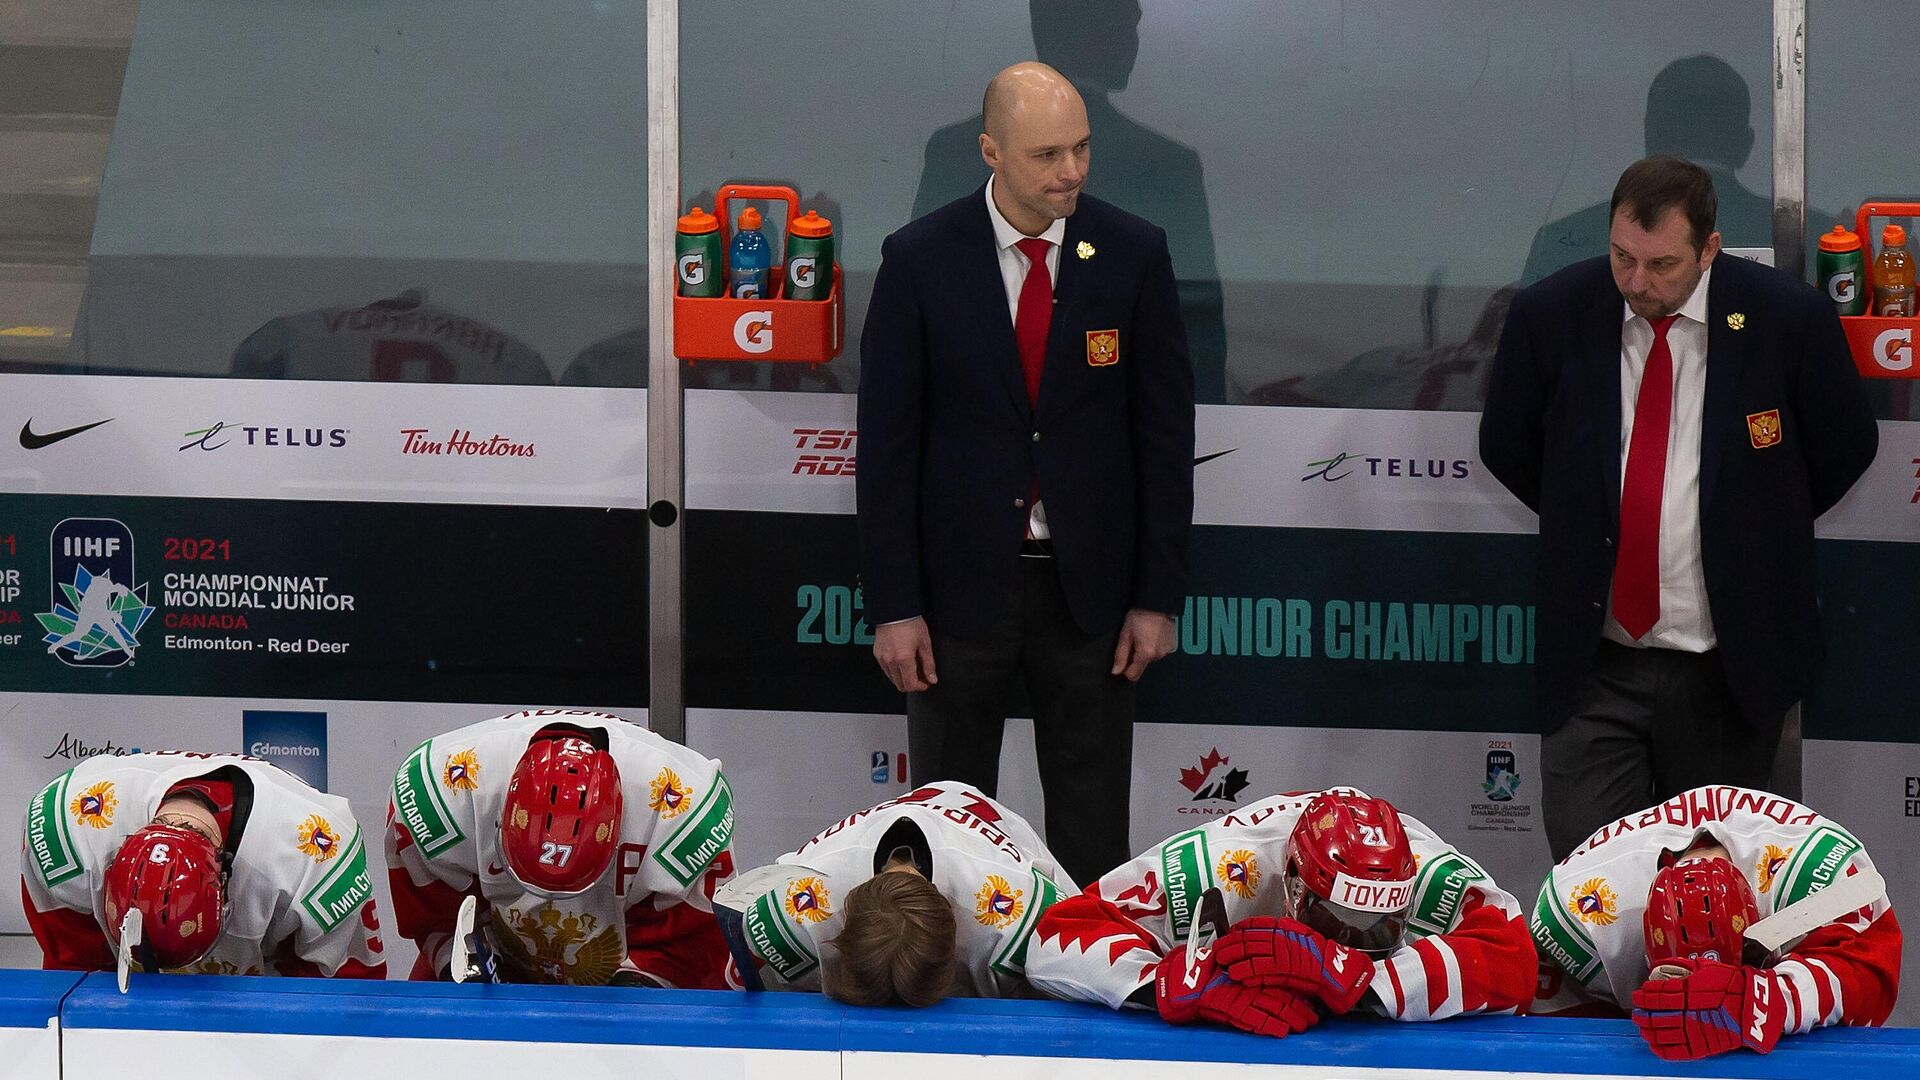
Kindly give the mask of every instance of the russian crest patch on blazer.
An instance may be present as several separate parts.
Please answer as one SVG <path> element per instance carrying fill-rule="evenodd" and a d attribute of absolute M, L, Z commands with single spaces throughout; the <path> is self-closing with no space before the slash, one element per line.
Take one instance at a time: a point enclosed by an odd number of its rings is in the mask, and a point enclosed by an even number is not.
<path fill-rule="evenodd" d="M 1094 367 L 1111 366 L 1119 361 L 1119 338 L 1117 329 L 1086 331 L 1087 364 Z"/>
<path fill-rule="evenodd" d="M 1752 447 L 1757 449 L 1770 447 L 1779 444 L 1782 438 L 1780 414 L 1778 408 L 1748 415 L 1747 420 Z"/>

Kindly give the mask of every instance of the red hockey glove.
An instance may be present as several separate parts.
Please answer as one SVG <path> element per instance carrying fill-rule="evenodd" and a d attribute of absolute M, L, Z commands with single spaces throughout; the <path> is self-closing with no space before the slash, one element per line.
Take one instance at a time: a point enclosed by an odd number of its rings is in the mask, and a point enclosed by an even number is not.
<path fill-rule="evenodd" d="M 1235 981 L 1249 986 L 1276 987 L 1321 1001 L 1336 1015 L 1350 1011 L 1363 995 L 1373 974 L 1373 962 L 1367 955 L 1335 943 L 1296 920 L 1259 916 L 1237 923 L 1215 943 L 1213 959 L 1223 966 Z"/>
<path fill-rule="evenodd" d="M 1184 945 L 1173 950 L 1156 968 L 1155 995 L 1160 1015 L 1171 1024 L 1185 1024 L 1202 1019 L 1252 1033 L 1280 1037 L 1308 1029 L 1318 1022 L 1320 1016 L 1309 1000 L 1279 988 L 1259 988 L 1238 984 L 1208 955 L 1203 955 L 1189 980 L 1186 970 L 1187 949 Z"/>
<path fill-rule="evenodd" d="M 1714 961 L 1667 961 L 1692 969 L 1684 977 L 1650 980 L 1633 993 L 1633 1019 L 1654 1054 L 1667 1060 L 1692 1060 L 1727 1052 L 1743 1046 L 1763 1054 L 1772 1051 L 1782 1032 L 1785 1010 L 1784 988 L 1778 976 L 1764 969 L 1736 966 Z"/>

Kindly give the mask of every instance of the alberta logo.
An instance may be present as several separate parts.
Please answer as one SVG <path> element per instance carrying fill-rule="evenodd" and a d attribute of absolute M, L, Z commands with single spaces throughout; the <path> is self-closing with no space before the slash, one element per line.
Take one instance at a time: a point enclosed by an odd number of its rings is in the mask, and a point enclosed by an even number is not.
<path fill-rule="evenodd" d="M 1576 888 L 1570 896 L 1568 904 L 1569 911 L 1584 922 L 1602 926 L 1610 925 L 1617 920 L 1617 896 L 1602 878 L 1593 878 Z"/>
<path fill-rule="evenodd" d="M 326 862 L 339 854 L 339 839 L 331 824 L 318 814 L 311 814 L 297 829 L 297 845 L 300 851 L 318 862 Z"/>
<path fill-rule="evenodd" d="M 1223 890 L 1242 899 L 1253 900 L 1258 890 L 1261 875 L 1255 855 L 1251 850 L 1238 849 L 1230 851 L 1222 858 L 1216 868 L 1216 876 Z"/>
<path fill-rule="evenodd" d="M 1249 774 L 1245 769 L 1229 768 L 1230 758 L 1220 754 L 1216 746 L 1200 759 L 1196 767 L 1181 767 L 1179 782 L 1192 795 L 1191 802 L 1213 801 L 1234 803 L 1249 784 Z"/>
<path fill-rule="evenodd" d="M 829 893 L 823 881 L 816 877 L 809 876 L 800 878 L 790 883 L 785 894 L 785 908 L 788 915 L 799 922 L 818 923 L 832 917 Z"/>
<path fill-rule="evenodd" d="M 686 812 L 692 805 L 692 789 L 683 783 L 676 773 L 670 768 L 663 768 L 651 782 L 649 806 L 664 819 L 672 819 Z"/>
<path fill-rule="evenodd" d="M 50 535 L 51 611 L 35 614 L 44 631 L 49 654 L 74 667 L 117 667 L 129 663 L 140 645 L 136 635 L 155 609 L 146 603 L 147 584 L 134 584 L 135 571 L 132 533 L 118 520 L 70 518 L 59 523 Z"/>
<path fill-rule="evenodd" d="M 1757 875 L 1760 883 L 1759 890 L 1763 895 L 1768 892 L 1776 877 L 1786 865 L 1794 849 L 1793 847 L 1782 848 L 1770 844 L 1765 846 L 1765 850 L 1757 865 Z"/>
<path fill-rule="evenodd" d="M 74 798 L 70 804 L 70 810 L 78 823 L 101 830 L 111 825 L 117 802 L 112 781 L 102 781 L 91 786 Z"/>
<path fill-rule="evenodd" d="M 444 785 L 453 790 L 472 791 L 477 789 L 480 771 L 480 767 L 475 750 L 471 748 L 450 754 L 446 762 L 443 772 Z"/>
<path fill-rule="evenodd" d="M 1013 924 L 1024 911 L 1023 890 L 1013 889 L 1006 879 L 998 875 L 990 875 L 976 895 L 976 921 L 982 925 L 995 929 L 1002 929 Z"/>

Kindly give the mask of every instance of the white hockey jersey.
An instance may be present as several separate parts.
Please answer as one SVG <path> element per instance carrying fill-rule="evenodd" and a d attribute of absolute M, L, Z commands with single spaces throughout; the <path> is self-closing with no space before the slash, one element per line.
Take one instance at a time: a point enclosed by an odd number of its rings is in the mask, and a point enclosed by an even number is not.
<path fill-rule="evenodd" d="M 249 378 L 275 379 L 547 385 L 553 377 L 541 355 L 526 344 L 496 328 L 454 312 L 425 303 L 417 289 L 359 307 L 329 307 L 275 317 L 254 331 L 234 350 L 232 375 Z"/>
<path fill-rule="evenodd" d="M 1283 870 L 1287 843 L 1297 819 L 1318 792 L 1273 796 L 1171 837 L 1100 879 L 1081 895 L 1054 906 L 1041 923 L 1028 958 L 1028 979 L 1051 996 L 1120 1008 L 1151 982 L 1161 959 L 1186 939 L 1204 893 L 1218 886 L 1230 925 L 1255 916 L 1285 916 Z M 1436 1020 L 1463 1014 L 1517 1012 L 1531 1000 L 1537 967 L 1518 903 L 1470 858 L 1454 849 L 1416 818 L 1402 813 L 1400 818 L 1419 866 L 1405 944 L 1377 961 L 1365 1001 L 1395 1020 Z"/>
<path fill-rule="evenodd" d="M 1842 876 L 1873 865 L 1862 844 L 1842 827 L 1797 802 L 1764 792 L 1726 786 L 1697 788 L 1602 828 L 1550 872 L 1532 909 L 1531 928 L 1547 978 L 1536 1012 L 1566 1011 L 1594 1001 L 1632 1010 L 1632 995 L 1648 978 L 1643 923 L 1647 896 L 1664 851 L 1681 852 L 1702 832 L 1724 847 L 1753 889 L 1761 918 L 1821 889 Z M 1787 983 L 1789 1002 L 1784 1032 L 1790 1034 L 1829 1024 L 1880 1024 L 1889 1016 L 1896 990 L 1902 937 L 1885 895 L 1873 904 L 1814 932 L 1790 950 L 1773 968 Z"/>
<path fill-rule="evenodd" d="M 87 934 L 106 928 L 104 881 L 112 860 L 127 837 L 149 823 L 167 791 L 178 783 L 230 767 L 242 773 L 252 789 L 244 795 L 237 779 L 233 826 L 227 841 L 234 854 L 227 888 L 229 910 L 214 949 L 189 969 L 192 973 L 273 974 L 289 961 L 306 961 L 328 976 L 351 964 L 380 970 L 384 965 L 362 833 L 345 798 L 320 792 L 268 762 L 236 754 L 160 752 L 89 758 L 50 783 L 30 803 L 25 821 L 23 873 L 27 897 L 37 913 L 81 912 L 92 918 Z M 80 925 L 70 920 L 61 924 L 74 933 Z"/>
<path fill-rule="evenodd" d="M 550 981 L 590 985 L 605 984 L 621 967 L 636 968 L 656 982 L 676 986 L 724 987 L 727 950 L 711 914 L 711 894 L 733 871 L 730 843 L 734 821 L 732 795 L 718 763 L 610 713 L 542 708 L 507 714 L 431 738 L 412 752 L 394 777 L 386 843 L 400 932 L 420 943 L 425 977 L 445 966 L 458 906 L 465 894 L 480 896 L 493 909 L 497 945 Z M 557 899 L 526 892 L 508 867 L 499 823 L 511 774 L 535 733 L 554 724 L 602 733 L 620 772 L 623 806 L 617 854 L 598 882 L 579 894 Z"/>
<path fill-rule="evenodd" d="M 1034 927 L 1051 904 L 1077 888 L 1026 821 L 998 802 L 962 784 L 948 781 L 928 784 L 835 823 L 778 862 L 818 869 L 760 897 L 743 915 L 743 929 L 749 950 L 762 963 L 761 976 L 770 989 L 820 990 L 820 965 L 843 924 L 843 900 L 849 890 L 871 878 L 889 853 L 875 850 L 889 829 L 904 817 L 919 828 L 931 853 L 931 882 L 953 907 L 956 923 L 956 995 L 999 998 L 1033 996 L 1023 975 Z"/>

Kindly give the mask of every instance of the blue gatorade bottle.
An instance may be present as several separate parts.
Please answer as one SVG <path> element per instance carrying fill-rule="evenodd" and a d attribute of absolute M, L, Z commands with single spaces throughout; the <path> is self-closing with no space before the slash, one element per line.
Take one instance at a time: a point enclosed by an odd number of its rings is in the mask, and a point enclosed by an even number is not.
<path fill-rule="evenodd" d="M 761 229 L 762 219 L 757 208 L 747 207 L 738 217 L 737 228 L 730 245 L 727 258 L 727 295 L 734 298 L 747 299 L 768 298 L 771 261 L 771 246 Z"/>

